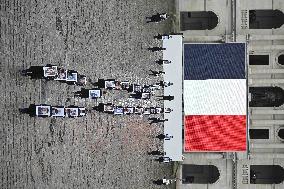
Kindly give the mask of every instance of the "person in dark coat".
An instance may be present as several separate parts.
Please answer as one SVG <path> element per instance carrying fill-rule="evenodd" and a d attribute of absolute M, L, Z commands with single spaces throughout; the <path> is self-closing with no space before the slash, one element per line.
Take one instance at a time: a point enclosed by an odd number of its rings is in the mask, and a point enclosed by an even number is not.
<path fill-rule="evenodd" d="M 136 92 L 132 94 L 131 93 L 129 97 L 132 98 L 137 99 L 141 99 L 142 97 L 142 92 Z"/>
<path fill-rule="evenodd" d="M 150 125 L 152 122 L 158 123 L 157 120 L 158 122 L 158 118 L 152 117 L 147 119 L 151 121 Z"/>
<path fill-rule="evenodd" d="M 167 39 L 171 38 L 171 36 L 167 34 L 159 34 L 155 36 L 154 35 L 154 39 Z"/>
<path fill-rule="evenodd" d="M 154 123 L 164 123 L 164 122 L 169 120 L 167 119 L 153 118 L 152 118 L 149 118 L 150 121 L 151 119 L 150 125 L 152 125 Z"/>
<path fill-rule="evenodd" d="M 155 180 L 152 182 L 157 185 L 170 185 L 173 181 L 173 179 L 166 179 L 166 177 L 163 178 L 165 179 L 161 179 Z"/>
<path fill-rule="evenodd" d="M 154 71 L 150 69 L 149 71 L 152 73 L 148 75 L 150 75 L 157 76 L 161 74 L 165 74 L 165 72 L 161 71 Z"/>
<path fill-rule="evenodd" d="M 163 140 L 166 136 L 164 134 L 160 134 L 155 137 L 161 140 Z"/>
<path fill-rule="evenodd" d="M 155 36 L 154 35 L 154 39 L 162 39 L 164 35 L 160 34 L 159 34 Z"/>
<path fill-rule="evenodd" d="M 170 113 L 174 110 L 170 108 L 165 108 L 165 111 L 163 112 L 168 113 Z"/>
<path fill-rule="evenodd" d="M 31 67 L 25 70 L 22 70 L 21 74 L 24 76 L 30 76 L 32 80 L 33 79 L 44 79 L 45 77 L 44 78 L 44 73 L 43 66 L 31 66 Z"/>
<path fill-rule="evenodd" d="M 148 70 L 152 73 L 148 75 L 158 76 L 159 74 L 159 72 L 158 71 Z"/>
<path fill-rule="evenodd" d="M 158 150 L 153 150 L 155 151 L 148 152 L 148 155 L 164 155 L 164 153 Z"/>
<path fill-rule="evenodd" d="M 169 95 L 167 96 L 156 96 L 158 97 L 162 97 L 162 99 L 158 99 L 158 101 L 163 100 L 170 100 L 168 101 L 174 100 L 174 96 Z"/>
<path fill-rule="evenodd" d="M 156 22 L 157 23 L 167 19 L 168 17 L 167 13 L 160 13 L 162 14 L 157 13 L 156 15 L 152 15 L 151 17 L 147 17 L 145 18 L 149 20 L 145 21 L 148 23 L 152 22 Z"/>
<path fill-rule="evenodd" d="M 167 87 L 173 85 L 173 83 L 169 82 L 160 81 L 159 83 L 155 83 L 158 85 L 162 87 Z"/>
<path fill-rule="evenodd" d="M 99 105 L 94 107 L 93 110 L 95 110 L 100 112 L 104 112 L 104 105 L 106 104 L 102 103 L 99 103 Z"/>
<path fill-rule="evenodd" d="M 155 62 L 160 65 L 167 64 L 171 63 L 171 61 L 160 59 L 156 61 Z"/>
<path fill-rule="evenodd" d="M 154 180 L 153 183 L 157 185 L 163 185 L 163 180 L 161 179 L 156 179 L 158 180 Z"/>
<path fill-rule="evenodd" d="M 149 48 L 147 49 L 153 52 L 158 51 L 166 50 L 166 48 L 160 47 L 150 47 L 152 48 Z"/>
<path fill-rule="evenodd" d="M 36 117 L 36 105 L 34 104 L 29 104 L 31 105 L 27 108 L 21 108 L 19 109 L 20 113 L 25 114 L 29 114 L 30 117 Z"/>
<path fill-rule="evenodd" d="M 163 139 L 167 140 L 171 140 L 169 139 L 173 138 L 173 136 L 168 134 L 164 135 L 165 134 L 160 134 L 155 137 L 161 140 L 165 140 Z"/>
<path fill-rule="evenodd" d="M 157 161 L 160 163 L 164 162 L 167 163 L 171 162 L 172 161 L 171 158 L 167 157 L 164 157 L 162 156 L 154 160 Z"/>
<path fill-rule="evenodd" d="M 82 88 L 81 91 L 76 91 L 74 95 L 76 97 L 85 98 L 89 98 L 89 90 L 84 88 Z"/>

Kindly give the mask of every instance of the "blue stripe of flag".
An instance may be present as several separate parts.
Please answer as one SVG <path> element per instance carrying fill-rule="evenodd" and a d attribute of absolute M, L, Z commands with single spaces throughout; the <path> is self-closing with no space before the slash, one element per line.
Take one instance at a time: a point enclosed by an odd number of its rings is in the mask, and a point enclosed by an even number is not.
<path fill-rule="evenodd" d="M 224 44 L 184 44 L 184 80 L 195 80 L 218 79 L 245 79 L 245 67 L 246 47 L 244 43 L 228 43 Z"/>

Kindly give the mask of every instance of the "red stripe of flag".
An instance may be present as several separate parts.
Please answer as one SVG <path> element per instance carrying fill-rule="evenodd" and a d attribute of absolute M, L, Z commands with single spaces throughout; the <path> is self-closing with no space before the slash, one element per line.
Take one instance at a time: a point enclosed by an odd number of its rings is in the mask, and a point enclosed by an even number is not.
<path fill-rule="evenodd" d="M 186 115 L 185 118 L 185 140 L 184 138 L 185 151 L 246 151 L 246 115 Z"/>

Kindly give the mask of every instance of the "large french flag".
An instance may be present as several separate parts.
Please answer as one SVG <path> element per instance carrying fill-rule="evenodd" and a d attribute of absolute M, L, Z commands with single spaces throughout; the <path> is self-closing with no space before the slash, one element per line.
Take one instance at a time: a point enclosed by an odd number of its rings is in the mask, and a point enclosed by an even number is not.
<path fill-rule="evenodd" d="M 185 139 L 184 143 L 185 151 L 246 151 L 246 129 L 247 93 L 245 67 L 246 58 L 246 45 L 242 43 L 229 43 L 225 44 L 184 44 L 184 102 L 185 124 Z"/>

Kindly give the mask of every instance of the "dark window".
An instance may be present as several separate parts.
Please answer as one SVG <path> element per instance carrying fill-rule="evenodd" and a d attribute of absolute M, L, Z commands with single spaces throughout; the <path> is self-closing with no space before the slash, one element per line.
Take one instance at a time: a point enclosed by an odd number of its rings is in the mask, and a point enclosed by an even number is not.
<path fill-rule="evenodd" d="M 278 63 L 282 65 L 284 65 L 284 54 L 283 54 L 279 56 L 278 59 Z"/>
<path fill-rule="evenodd" d="M 182 166 L 182 174 L 183 184 L 191 184 L 189 183 L 198 184 L 212 184 L 216 182 L 219 179 L 220 175 L 219 171 L 216 166 L 212 165 L 194 165 L 190 164 L 186 165 L 187 164 L 183 165 Z"/>
<path fill-rule="evenodd" d="M 279 87 L 251 87 L 249 88 L 249 92 L 251 95 L 251 99 L 249 103 L 249 106 L 252 107 L 277 107 L 281 106 L 284 102 L 284 91 Z"/>
<path fill-rule="evenodd" d="M 284 140 L 284 129 L 280 129 L 278 132 L 278 136 L 282 139 Z"/>
<path fill-rule="evenodd" d="M 249 64 L 252 65 L 269 65 L 269 55 L 249 55 Z"/>
<path fill-rule="evenodd" d="M 284 179 L 284 170 L 281 166 L 277 165 L 251 165 L 250 168 L 250 184 L 280 184 Z"/>
<path fill-rule="evenodd" d="M 280 28 L 284 23 L 284 13 L 279 10 L 249 10 L 249 28 L 252 29 L 265 29 Z"/>
<path fill-rule="evenodd" d="M 250 140 L 251 139 L 269 139 L 269 129 L 249 129 Z"/>
<path fill-rule="evenodd" d="M 217 26 L 218 22 L 218 18 L 216 14 L 214 12 L 210 11 L 197 11 L 193 12 L 181 12 L 180 15 L 181 30 L 183 31 L 188 30 L 207 30 L 205 29 L 211 30 L 215 28 Z"/>

